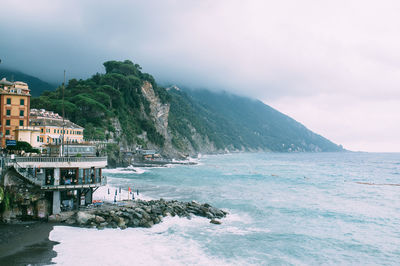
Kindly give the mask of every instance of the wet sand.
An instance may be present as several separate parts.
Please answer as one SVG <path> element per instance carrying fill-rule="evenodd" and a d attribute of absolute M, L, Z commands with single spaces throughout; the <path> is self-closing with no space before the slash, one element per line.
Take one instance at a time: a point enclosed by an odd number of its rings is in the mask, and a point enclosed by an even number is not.
<path fill-rule="evenodd" d="M 54 244 L 55 245 L 59 243 L 48 240 L 49 234 L 53 227 L 53 224 L 38 222 L 21 222 L 17 224 L 0 224 L 0 265 L 46 265 L 51 264 L 51 259 L 55 257 L 56 253 L 53 249 Z"/>

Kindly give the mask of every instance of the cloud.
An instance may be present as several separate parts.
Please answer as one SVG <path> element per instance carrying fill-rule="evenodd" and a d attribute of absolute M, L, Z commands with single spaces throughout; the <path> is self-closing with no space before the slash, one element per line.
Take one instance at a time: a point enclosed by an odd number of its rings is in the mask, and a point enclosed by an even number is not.
<path fill-rule="evenodd" d="M 400 118 L 399 113 L 400 99 L 384 100 L 374 100 L 372 99 L 361 101 L 357 98 L 352 98 L 345 94 L 332 95 L 326 94 L 320 95 L 294 98 L 290 97 L 282 98 L 273 102 L 268 103 L 279 110 L 284 110 L 285 113 L 298 121 L 305 121 L 308 128 L 349 149 L 356 151 L 387 152 L 398 152 L 400 149 L 400 143 L 397 138 L 400 134 Z"/>
<path fill-rule="evenodd" d="M 207 1 L 166 0 L 162 1 L 57 1 L 43 0 L 37 1 L 7 0 L 2 2 L 3 13 L 0 19 L 0 35 L 5 36 L 0 43 L 0 54 L 4 66 L 10 66 L 52 81 L 61 81 L 64 68 L 69 77 L 85 78 L 96 72 L 103 71 L 101 64 L 106 60 L 121 59 L 130 59 L 142 65 L 144 70 L 154 75 L 159 82 L 167 84 L 173 83 L 194 88 L 222 89 L 260 99 L 280 107 L 281 111 L 301 117 L 300 121 L 322 133 L 327 125 L 321 122 L 314 123 L 312 112 L 299 115 L 302 111 L 284 103 L 304 101 L 308 104 L 322 109 L 320 100 L 329 107 L 326 116 L 341 117 L 337 102 L 328 99 L 337 99 L 344 108 L 354 109 L 354 114 L 369 116 L 400 111 L 389 102 L 400 99 L 400 38 L 398 34 L 400 1 L 315 1 L 310 0 L 250 1 L 229 0 Z M 343 133 L 354 138 L 350 141 L 344 140 L 349 148 L 356 147 L 359 130 Z M 359 129 L 369 126 L 367 120 L 358 124 Z M 368 133 L 378 140 L 379 132 Z M 397 132 L 398 126 L 392 125 L 392 131 Z M 332 135 L 332 139 L 343 140 L 336 135 Z M 376 128 L 385 126 L 376 121 Z"/>

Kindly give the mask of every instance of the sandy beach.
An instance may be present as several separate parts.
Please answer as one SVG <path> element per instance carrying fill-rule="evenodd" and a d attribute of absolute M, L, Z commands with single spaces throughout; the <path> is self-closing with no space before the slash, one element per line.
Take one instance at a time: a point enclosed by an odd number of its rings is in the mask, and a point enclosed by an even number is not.
<path fill-rule="evenodd" d="M 59 243 L 48 240 L 50 231 L 53 229 L 53 224 L 42 222 L 21 222 L 17 224 L 0 224 L 0 265 L 46 265 L 51 264 L 51 259 L 56 256 L 56 252 L 53 251 L 53 246 Z"/>

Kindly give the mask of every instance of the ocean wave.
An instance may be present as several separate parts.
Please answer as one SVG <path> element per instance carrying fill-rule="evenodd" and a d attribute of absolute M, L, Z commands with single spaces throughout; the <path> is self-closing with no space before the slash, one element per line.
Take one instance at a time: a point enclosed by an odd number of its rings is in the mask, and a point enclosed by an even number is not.
<path fill-rule="evenodd" d="M 142 168 L 130 166 L 129 166 L 125 168 L 103 169 L 103 173 L 120 174 L 129 173 L 138 174 L 142 174 L 146 172 L 147 172 L 147 170 Z"/>
<path fill-rule="evenodd" d="M 197 242 L 184 236 L 176 234 L 165 234 L 167 228 L 173 226 L 182 226 L 186 219 L 176 219 L 172 218 L 164 224 L 161 224 L 150 229 L 134 228 L 129 228 L 125 230 L 115 229 L 107 229 L 101 230 L 80 228 L 64 226 L 55 226 L 49 237 L 51 241 L 56 241 L 60 243 L 53 248 L 58 254 L 51 262 L 63 265 L 232 265 L 241 263 L 221 259 L 206 253 L 202 246 Z M 193 219 L 189 222 L 193 224 Z"/>

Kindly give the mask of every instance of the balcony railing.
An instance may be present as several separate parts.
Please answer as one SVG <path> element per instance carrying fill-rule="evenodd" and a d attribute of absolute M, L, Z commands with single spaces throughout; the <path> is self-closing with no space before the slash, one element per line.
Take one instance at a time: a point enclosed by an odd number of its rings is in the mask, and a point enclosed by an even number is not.
<path fill-rule="evenodd" d="M 107 161 L 107 157 L 75 157 L 77 158 L 69 157 L 71 158 L 64 157 L 18 157 L 13 160 L 9 160 L 6 165 L 11 166 L 22 176 L 31 183 L 41 187 L 43 189 L 49 190 L 70 189 L 88 188 L 102 186 L 106 185 L 107 181 L 107 177 L 105 176 L 87 177 L 79 176 L 75 179 L 67 179 L 67 183 L 65 180 L 60 180 L 62 184 L 54 184 L 54 178 L 46 178 L 44 173 L 39 174 L 39 173 L 34 174 L 31 168 L 27 168 L 22 166 L 17 162 L 71 162 L 71 160 L 68 161 L 67 159 L 72 159 L 72 162 L 77 162 L 76 159 L 80 159 L 79 162 L 101 161 Z M 60 161 L 54 159 L 64 159 Z"/>
<path fill-rule="evenodd" d="M 56 185 L 52 184 L 55 181 L 44 184 L 45 182 L 41 185 L 41 189 L 52 190 L 72 189 L 86 188 L 103 186 L 107 184 L 107 178 L 106 176 L 102 176 L 100 177 L 96 177 L 94 181 L 92 182 L 82 182 L 81 178 L 78 182 L 71 183 L 67 183 Z"/>
<path fill-rule="evenodd" d="M 49 162 L 53 162 L 58 163 L 56 162 L 62 163 L 67 162 L 107 162 L 107 157 L 16 157 L 14 161 L 18 163 L 33 162 L 40 162 L 44 163 Z"/>

